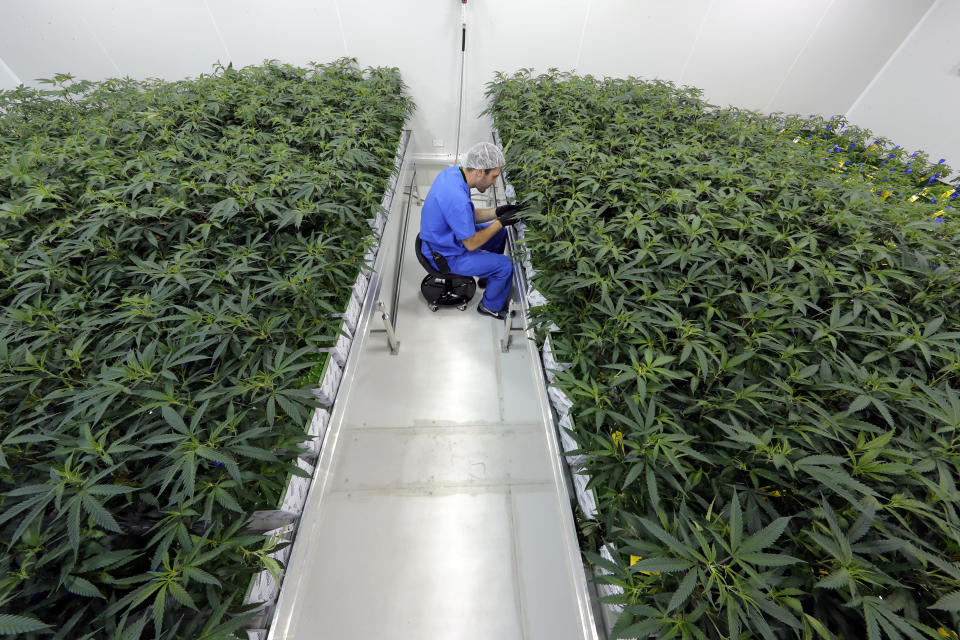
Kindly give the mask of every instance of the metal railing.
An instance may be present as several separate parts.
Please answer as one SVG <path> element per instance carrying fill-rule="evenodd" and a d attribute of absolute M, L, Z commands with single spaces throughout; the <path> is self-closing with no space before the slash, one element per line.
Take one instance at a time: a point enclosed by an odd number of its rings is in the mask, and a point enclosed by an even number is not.
<path fill-rule="evenodd" d="M 383 328 L 370 329 L 374 333 L 386 332 L 388 344 L 392 355 L 398 355 L 400 342 L 396 335 L 396 326 L 398 315 L 400 291 L 411 205 L 416 187 L 417 167 L 413 163 L 407 190 L 407 198 L 403 216 L 401 229 L 398 237 L 391 301 L 391 311 L 387 313 L 385 304 L 379 300 L 377 304 L 377 312 L 380 313 Z"/>

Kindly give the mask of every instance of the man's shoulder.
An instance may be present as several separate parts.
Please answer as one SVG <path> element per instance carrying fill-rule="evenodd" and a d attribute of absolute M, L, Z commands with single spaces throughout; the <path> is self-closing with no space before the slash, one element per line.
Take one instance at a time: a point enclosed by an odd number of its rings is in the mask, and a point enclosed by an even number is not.
<path fill-rule="evenodd" d="M 459 174 L 459 167 L 455 166 L 441 171 L 435 179 L 428 194 L 428 199 L 441 199 L 446 205 L 455 202 L 469 200 L 468 190 L 463 189 L 462 178 Z"/>
<path fill-rule="evenodd" d="M 464 186 L 463 179 L 459 166 L 456 165 L 448 167 L 440 171 L 435 180 L 435 183 L 440 183 L 446 186 L 455 186 L 460 187 Z"/>

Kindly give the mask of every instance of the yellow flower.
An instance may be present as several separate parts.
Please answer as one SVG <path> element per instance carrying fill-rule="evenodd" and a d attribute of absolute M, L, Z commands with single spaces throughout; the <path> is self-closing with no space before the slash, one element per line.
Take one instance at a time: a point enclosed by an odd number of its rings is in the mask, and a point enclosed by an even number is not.
<path fill-rule="evenodd" d="M 632 566 L 642 559 L 642 556 L 638 556 L 630 555 L 630 566 Z M 644 575 L 660 575 L 660 572 L 638 571 Z"/>
<path fill-rule="evenodd" d="M 622 453 L 625 453 L 624 448 L 622 441 L 623 440 L 623 436 L 622 432 L 618 430 L 618 431 L 612 433 L 611 437 L 615 445 L 620 449 Z"/>

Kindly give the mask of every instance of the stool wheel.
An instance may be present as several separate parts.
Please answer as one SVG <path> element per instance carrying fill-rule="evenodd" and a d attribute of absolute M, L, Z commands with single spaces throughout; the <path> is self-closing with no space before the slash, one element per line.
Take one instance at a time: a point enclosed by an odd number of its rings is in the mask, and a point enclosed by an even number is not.
<path fill-rule="evenodd" d="M 439 306 L 435 304 L 433 304 L 428 306 L 432 312 L 437 312 L 439 308 Z"/>
<path fill-rule="evenodd" d="M 458 305 L 457 309 L 458 308 L 461 311 L 465 311 L 467 307 L 467 305 L 465 302 L 464 304 Z"/>

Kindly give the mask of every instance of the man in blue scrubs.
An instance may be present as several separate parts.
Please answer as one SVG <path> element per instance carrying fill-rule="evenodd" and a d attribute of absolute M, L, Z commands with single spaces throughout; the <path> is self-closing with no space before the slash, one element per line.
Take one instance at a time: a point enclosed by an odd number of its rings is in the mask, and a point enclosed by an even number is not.
<path fill-rule="evenodd" d="M 482 193 L 493 184 L 500 175 L 505 159 L 500 149 L 492 143 L 482 142 L 470 147 L 464 158 L 463 167 L 455 166 L 443 170 L 434 181 L 422 206 L 420 235 L 423 241 L 423 253 L 435 267 L 431 252 L 440 253 L 446 260 L 452 273 L 480 278 L 481 286 L 486 279 L 485 291 L 478 307 L 478 313 L 500 319 L 504 318 L 512 281 L 513 265 L 511 259 L 503 254 L 506 242 L 506 227 L 519 221 L 517 214 L 521 207 L 516 205 L 506 205 L 493 209 L 476 209 L 470 198 L 470 189 L 475 188 Z"/>

